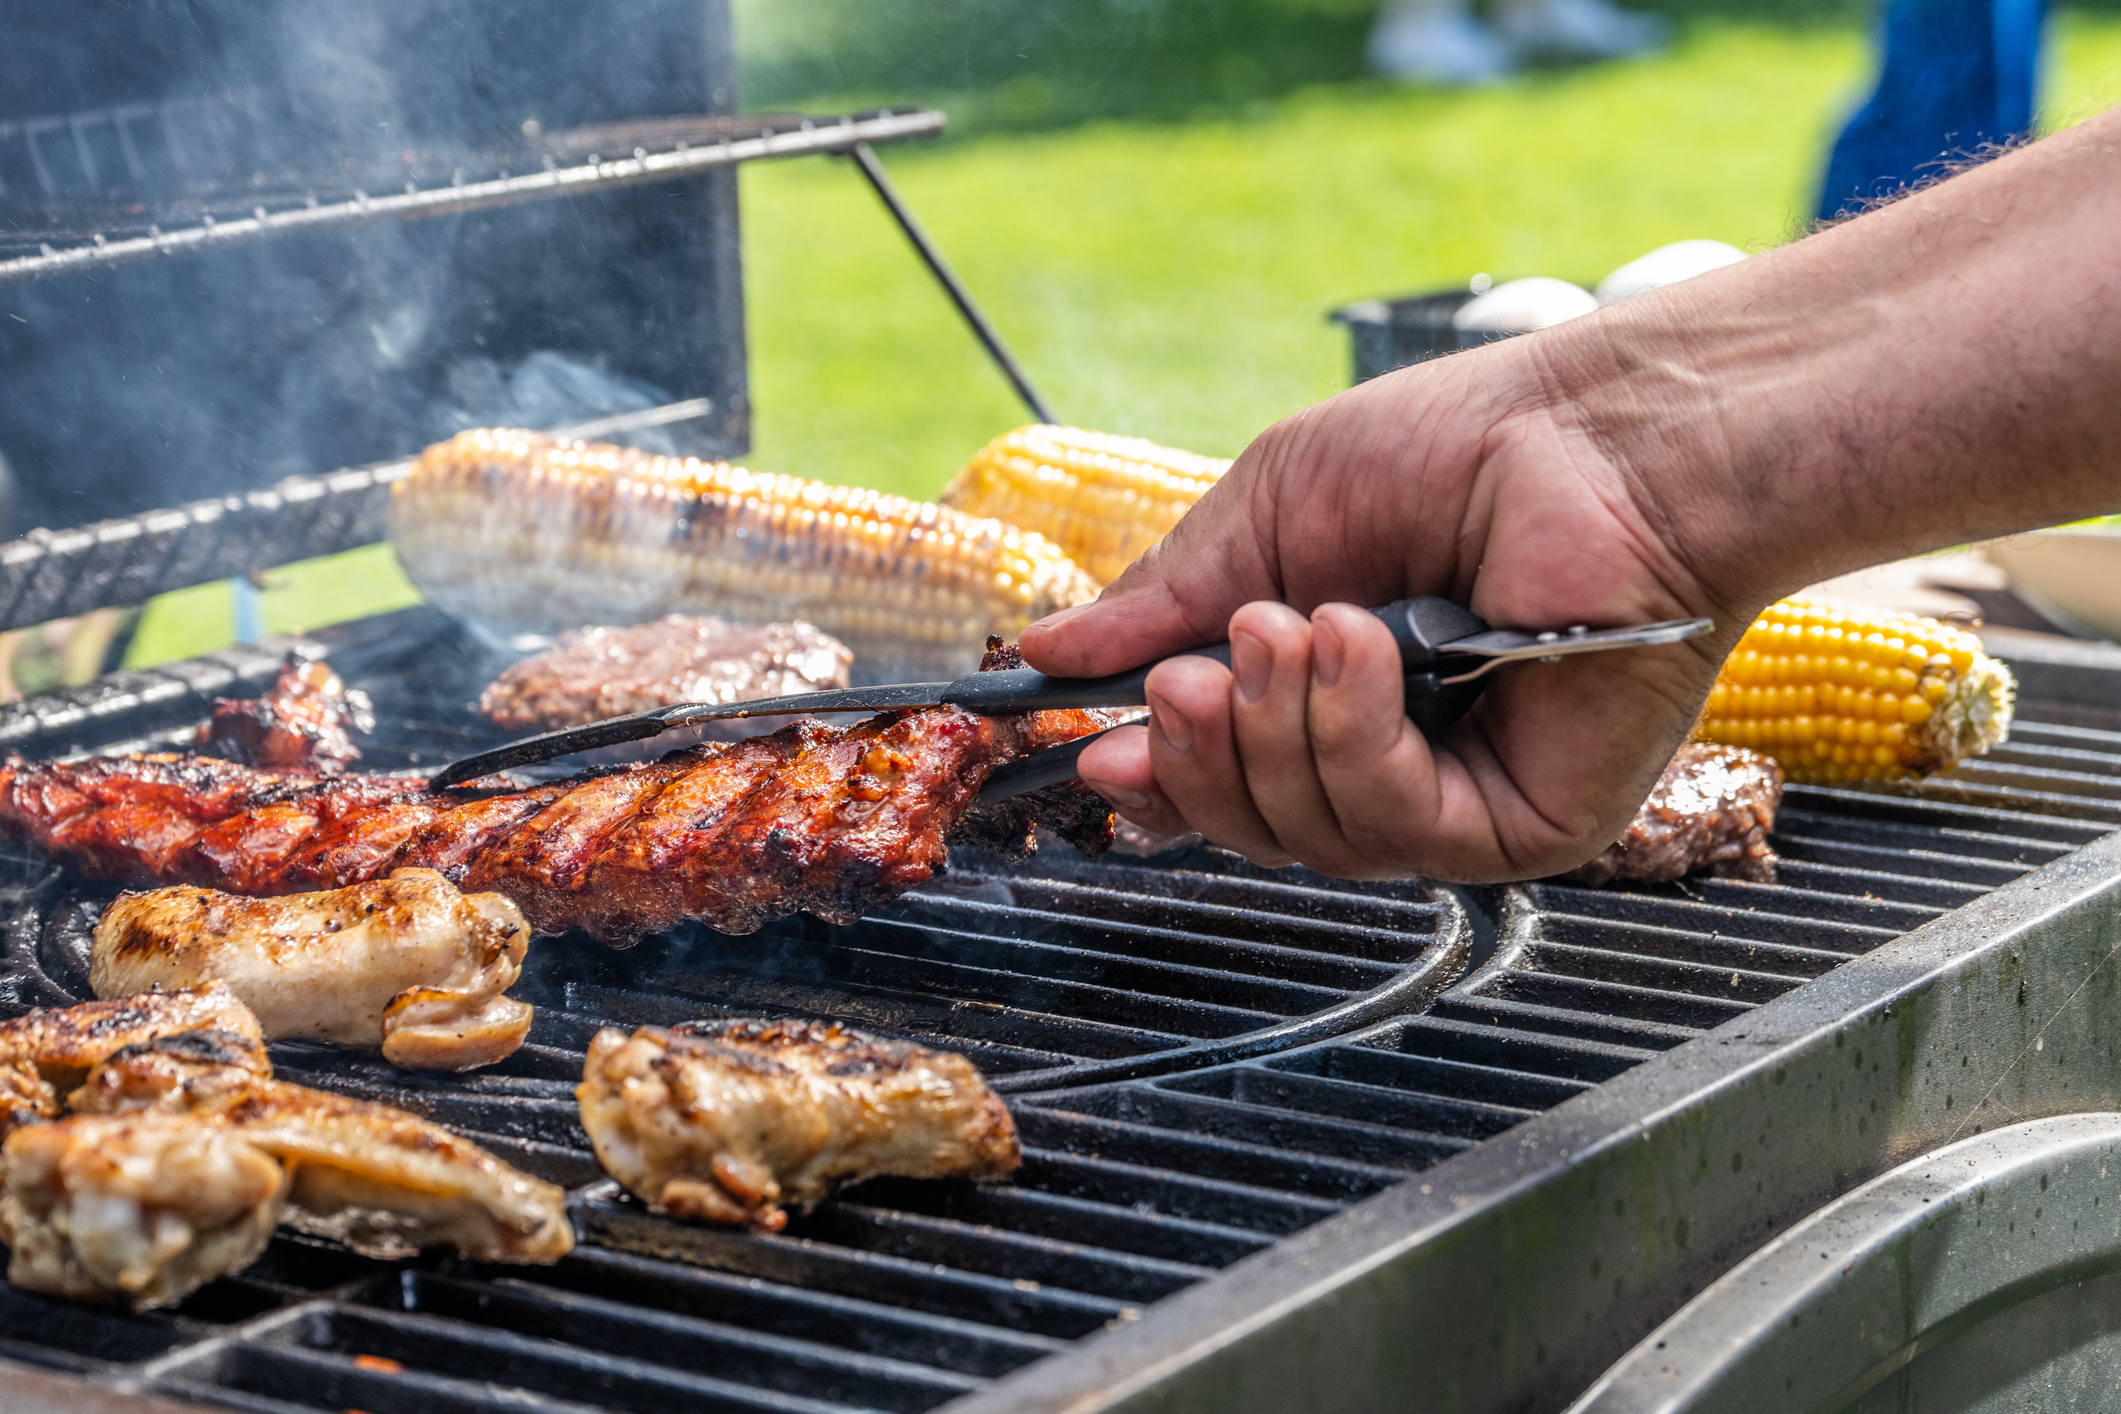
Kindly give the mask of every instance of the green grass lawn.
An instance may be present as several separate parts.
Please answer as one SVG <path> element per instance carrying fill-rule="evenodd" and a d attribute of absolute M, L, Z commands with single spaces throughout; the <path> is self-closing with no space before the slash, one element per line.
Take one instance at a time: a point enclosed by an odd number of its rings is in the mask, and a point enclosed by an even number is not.
<path fill-rule="evenodd" d="M 1347 336 L 1323 316 L 1351 299 L 1458 284 L 1477 272 L 1595 280 L 1616 264 L 1670 240 L 1706 235 L 1756 249 L 1787 239 L 1808 215 L 1823 146 L 1868 77 L 1867 47 L 1847 11 L 1820 9 L 1772 26 L 1709 13 L 1690 18 L 1670 51 L 1641 61 L 1536 74 L 1467 94 L 1401 89 L 1352 76 L 1365 7 L 1356 0 L 1271 0 L 1280 38 L 1255 56 L 1234 40 L 1194 64 L 1161 49 L 1139 62 L 1041 75 L 1034 58 L 982 88 L 950 88 L 1015 59 L 1005 51 L 946 75 L 918 74 L 902 96 L 967 100 L 959 136 L 882 153 L 902 189 L 1064 419 L 1230 456 L 1271 421 L 1347 384 Z M 929 497 L 984 440 L 1027 419 L 855 173 L 840 161 L 812 160 L 747 167 L 742 185 L 757 467 Z M 273 572 L 264 600 L 269 630 L 318 627 L 416 600 L 379 546 Z M 2051 125 L 2075 121 L 2121 99 L 2121 15 L 2074 11 L 2058 20 L 2045 110 Z M 878 73 L 804 55 L 786 25 L 765 36 L 781 47 L 754 58 L 769 107 L 881 100 Z M 144 615 L 127 660 L 139 665 L 208 650 L 232 637 L 228 589 L 216 584 L 158 599 Z M 819 0 L 770 0 L 785 15 Z"/>

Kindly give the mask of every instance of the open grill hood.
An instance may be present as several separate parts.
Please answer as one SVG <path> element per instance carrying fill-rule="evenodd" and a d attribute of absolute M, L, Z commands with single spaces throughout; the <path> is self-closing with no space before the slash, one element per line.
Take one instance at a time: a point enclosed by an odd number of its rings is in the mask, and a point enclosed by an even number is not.
<path fill-rule="evenodd" d="M 1904 796 L 1792 787 L 1777 836 L 1784 881 L 1594 891 L 1554 883 L 1472 893 L 1264 872 L 1211 849 L 1151 862 L 1045 854 L 1026 867 L 959 853 L 950 874 L 854 927 L 793 920 L 742 939 L 691 930 L 617 954 L 576 938 L 536 942 L 520 993 L 539 1007 L 530 1045 L 500 1067 L 463 1077 L 412 1075 L 360 1055 L 293 1043 L 273 1048 L 288 1079 L 413 1108 L 570 1187 L 584 1246 L 552 1270 L 377 1262 L 287 1235 L 250 1272 L 212 1284 L 171 1313 L 121 1318 L 0 1292 L 0 1351 L 100 1386 L 258 1409 L 632 1408 L 986 1410 L 1221 1408 L 1557 1408 L 1702 1283 L 1818 1202 L 1951 1135 L 2091 1103 L 2086 1088 L 2121 1089 L 2106 1000 L 2121 849 L 2101 839 L 2121 818 L 2121 655 L 2090 649 L 2045 661 L 2020 657 L 2024 723 L 2011 744 L 1949 780 Z M 573 1113 L 583 1047 L 598 1027 L 738 1014 L 819 1016 L 966 1051 L 1008 1096 L 1027 1144 L 1024 1169 L 1005 1185 L 871 1181 L 770 1237 L 670 1222 L 649 1214 L 597 1171 Z M 465 706 L 489 670 L 480 648 L 439 616 L 420 609 L 317 634 L 315 646 L 380 705 L 375 768 L 431 766 L 491 737 Z M 0 709 L 0 740 L 34 755 L 173 744 L 217 696 L 256 692 L 276 670 L 280 646 L 262 644 Z M 32 859 L 7 861 L 5 999 L 11 1012 L 80 995 L 86 931 L 102 893 Z"/>

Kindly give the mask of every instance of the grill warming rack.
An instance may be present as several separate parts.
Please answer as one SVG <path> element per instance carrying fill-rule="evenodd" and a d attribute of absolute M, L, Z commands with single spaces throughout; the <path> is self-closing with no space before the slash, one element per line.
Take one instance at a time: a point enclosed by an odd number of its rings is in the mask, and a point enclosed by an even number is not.
<path fill-rule="evenodd" d="M 1058 420 L 1000 334 L 896 189 L 873 151 L 874 145 L 940 135 L 946 115 L 926 108 L 885 108 L 833 117 L 790 115 L 685 115 L 534 134 L 500 147 L 423 147 L 342 159 L 324 168 L 296 171 L 269 151 L 277 125 L 270 98 L 246 92 L 221 103 L 192 100 L 123 106 L 0 124 L 0 288 L 159 258 L 206 253 L 287 237 L 484 210 L 688 178 L 751 161 L 814 155 L 850 157 L 984 350 L 1037 421 Z M 256 164 L 248 180 L 201 179 L 201 171 L 224 172 Z"/>
<path fill-rule="evenodd" d="M 486 209 L 679 179 L 749 161 L 816 154 L 849 155 L 857 146 L 936 135 L 944 129 L 945 115 L 929 109 L 890 109 L 828 118 L 695 116 L 606 125 L 539 136 L 508 147 L 484 150 L 412 150 L 367 160 L 347 159 L 327 175 L 273 169 L 233 182 L 207 182 L 151 172 L 141 149 L 169 153 L 181 127 L 156 104 L 0 126 L 0 174 L 7 164 L 33 168 L 40 191 L 11 190 L 0 175 L 0 287 L 139 261 L 223 249 L 282 237 Z M 122 158 L 107 175 L 96 162 L 94 140 L 108 130 Z M 53 169 L 62 153 L 80 176 L 71 182 L 56 177 Z M 6 164 L 10 147 L 19 149 L 27 163 Z M 68 139 L 56 150 L 45 149 L 62 130 Z"/>
<path fill-rule="evenodd" d="M 1425 886 L 1348 885 L 1291 870 L 1269 875 L 1212 850 L 1169 861 L 1092 863 L 1045 854 L 1025 868 L 963 855 L 949 876 L 846 930 L 796 920 L 742 940 L 693 933 L 619 954 L 567 938 L 534 945 L 526 993 L 540 1008 L 530 1044 L 503 1066 L 468 1077 L 411 1076 L 372 1059 L 294 1043 L 274 1048 L 287 1078 L 429 1113 L 569 1188 L 585 1246 L 554 1270 L 372 1262 L 303 1237 L 281 1236 L 259 1267 L 205 1288 L 173 1313 L 121 1318 L 0 1292 L 0 1352 L 102 1384 L 254 1409 L 645 1409 L 676 1396 L 713 1410 L 1123 1407 L 1133 1367 L 1152 1389 L 1240 1360 L 1247 1408 L 1274 1408 L 1278 1328 L 1226 1347 L 1218 1333 L 1303 1285 L 1350 1282 L 1396 1242 L 1414 1263 L 1454 1181 L 1476 1194 L 1455 1220 L 1503 1224 L 1526 1182 L 1566 1185 L 1583 1152 L 1649 1113 L 1625 1093 L 1682 1064 L 1688 1096 L 1730 1067 L 1734 1032 L 1795 1007 L 1851 1008 L 1830 995 L 1843 979 L 2034 890 L 2082 894 L 2121 877 L 2113 846 L 2085 849 L 2121 821 L 2121 690 L 2113 667 L 2020 662 L 2026 727 L 1977 771 L 1906 797 L 1792 787 L 1775 841 L 1788 864 L 1776 886 L 1717 881 L 1617 892 L 1546 883 L 1462 898 Z M 966 1051 L 1008 1092 L 1027 1146 L 1024 1170 L 1001 1186 L 873 1180 L 774 1237 L 660 1221 L 602 1177 L 585 1149 L 570 1092 L 597 1026 L 757 1012 L 825 1016 Z M 488 738 L 464 705 L 487 669 L 480 648 L 426 610 L 315 634 L 313 644 L 385 707 L 377 767 L 432 765 Z M 0 740 L 38 755 L 174 742 L 212 696 L 257 690 L 276 670 L 279 645 L 260 645 L 0 710 Z M 1628 1283 L 1598 1314 L 1478 1365 L 1503 1401 L 1538 1407 L 1677 1304 L 1721 1239 L 1703 1214 L 1691 1241 L 1665 1217 L 1652 1258 L 1612 1256 Z M 61 1001 L 77 989 L 93 893 L 35 861 L 11 861 L 5 1007 Z M 1459 1282 L 1422 1358 L 1464 1376 L 1452 1331 L 1519 1331 L 1527 1298 Z M 1388 976 L 1417 978 L 1376 1017 L 1343 1010 L 1326 1033 L 1285 1032 L 1234 1058 L 1229 1041 L 1377 997 Z M 1343 1332 L 1344 1382 L 1359 1395 L 1393 1360 L 1357 1349 L 1376 1324 L 1323 1316 Z M 1587 1303 L 1580 1261 L 1540 1279 Z M 2018 812 L 1972 802 L 2008 788 L 2049 809 Z M 1559 1126 L 1576 1137 L 1563 1153 L 1519 1137 Z"/>

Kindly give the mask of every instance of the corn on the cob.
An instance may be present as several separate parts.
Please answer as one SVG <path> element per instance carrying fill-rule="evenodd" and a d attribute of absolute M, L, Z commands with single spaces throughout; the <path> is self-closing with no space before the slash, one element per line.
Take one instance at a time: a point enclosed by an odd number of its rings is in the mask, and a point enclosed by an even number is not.
<path fill-rule="evenodd" d="M 1775 757 L 1792 781 L 1815 783 L 1905 780 L 1944 770 L 2003 741 L 2011 723 L 2016 683 L 2006 667 L 1985 655 L 1976 636 L 1932 619 L 1810 597 L 1774 604 L 1752 625 L 1724 664 L 1696 730 L 1697 739 L 1751 748 Z"/>
<path fill-rule="evenodd" d="M 1231 462 L 1164 447 L 1145 440 L 1036 423 L 1004 434 L 985 446 L 943 491 L 942 503 L 970 514 L 994 518 L 1046 536 L 1101 584 L 1106 584 L 1171 530 L 1182 516 L 1229 468 Z"/>
<path fill-rule="evenodd" d="M 855 683 L 947 678 L 976 670 L 989 632 L 1012 637 L 1038 616 L 1094 598 L 1098 586 L 1044 538 L 992 520 L 880 493 L 603 445 L 560 442 L 532 431 L 468 430 L 425 451 L 410 474 L 392 487 L 389 533 L 405 572 L 431 603 L 501 634 L 550 633 L 591 624 L 634 624 L 677 611 L 755 622 L 803 618 L 839 638 L 855 652 Z"/>

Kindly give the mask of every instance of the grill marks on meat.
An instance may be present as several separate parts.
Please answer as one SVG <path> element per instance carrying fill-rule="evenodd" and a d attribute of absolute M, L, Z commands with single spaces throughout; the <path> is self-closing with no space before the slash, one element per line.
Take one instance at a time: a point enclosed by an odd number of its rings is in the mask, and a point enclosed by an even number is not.
<path fill-rule="evenodd" d="M 38 1008 L 0 1025 L 0 1132 L 2 1137 L 24 1124 L 55 1118 L 64 1112 L 59 1096 L 82 1082 L 92 1068 L 119 1051 L 148 1040 L 185 1031 L 213 1030 L 241 1049 L 240 1064 L 259 1073 L 270 1074 L 262 1032 L 255 1017 L 225 985 L 211 982 L 203 986 L 86 1003 L 63 1009 Z"/>
<path fill-rule="evenodd" d="M 180 1115 L 201 1129 L 225 1128 L 290 1170 L 288 1221 L 306 1231 L 337 1239 L 372 1257 L 408 1257 L 427 1247 L 447 1246 L 476 1261 L 551 1263 L 570 1251 L 574 1240 L 562 1189 L 516 1170 L 442 1127 L 395 1108 L 278 1081 L 226 1064 L 188 1035 L 136 1046 L 109 1059 L 71 1097 L 76 1115 Z"/>
<path fill-rule="evenodd" d="M 373 731 L 375 718 L 366 694 L 348 689 L 327 664 L 290 652 L 273 687 L 258 700 L 217 699 L 208 722 L 200 727 L 193 747 L 199 754 L 272 770 L 338 773 L 360 759 L 361 753 L 350 737 L 351 730 Z"/>
<path fill-rule="evenodd" d="M 882 715 L 848 728 L 799 721 L 769 736 L 705 745 L 651 762 L 519 790 L 432 793 L 417 779 L 259 771 L 198 756 L 160 755 L 33 763 L 12 756 L 0 765 L 0 832 L 37 844 L 88 875 L 135 884 L 192 884 L 250 896 L 338 889 L 382 878 L 398 867 L 435 869 L 468 892 L 499 892 L 520 907 L 536 930 L 553 934 L 578 926 L 617 948 L 690 919 L 736 935 L 800 910 L 843 924 L 919 885 L 945 865 L 948 837 L 1026 855 L 1041 824 L 1095 856 L 1112 842 L 1110 806 L 1076 782 L 975 810 L 976 792 L 997 764 L 1112 726 L 1125 712 L 1073 709 L 990 718 L 947 707 Z M 1015 648 L 991 637 L 982 670 L 1020 666 Z"/>
<path fill-rule="evenodd" d="M 555 730 L 683 703 L 723 704 L 848 687 L 853 654 L 844 644 L 807 622 L 737 624 L 716 617 L 673 615 L 632 627 L 593 627 L 561 635 L 554 649 L 509 666 L 481 695 L 479 709 L 497 726 L 513 731 Z M 705 724 L 709 735 L 732 738 L 759 734 L 757 721 Z"/>
<path fill-rule="evenodd" d="M 992 1178 L 1012 1172 L 1021 1160 L 1017 1132 L 1004 1105 L 965 1057 L 828 1025 L 800 1022 L 737 1021 L 723 1024 L 602 1030 L 592 1041 L 578 1093 L 582 1122 L 604 1167 L 633 1193 L 670 1215 L 779 1231 L 787 1221 L 785 1206 L 806 1210 L 837 1184 L 877 1176 Z"/>
<path fill-rule="evenodd" d="M 103 911 L 90 952 L 90 985 L 100 998 L 217 980 L 235 991 L 272 1039 L 299 1037 L 372 1047 L 380 1042 L 385 1059 L 412 1068 L 459 1070 L 495 1063 L 520 1047 L 532 1021 L 532 1008 L 503 995 L 520 974 L 530 930 L 517 906 L 497 893 L 462 895 L 443 875 L 429 869 L 399 869 L 391 877 L 332 891 L 266 899 L 247 898 L 190 886 L 123 894 Z"/>
<path fill-rule="evenodd" d="M 1620 840 L 1569 876 L 1594 885 L 1614 880 L 1671 881 L 1699 871 L 1760 882 L 1774 882 L 1776 861 L 1768 842 L 1783 783 L 1783 771 L 1772 759 L 1742 748 L 1690 742 L 1679 749 Z"/>
<path fill-rule="evenodd" d="M 0 1192 L 0 1237 L 10 1249 L 10 1282 L 80 1301 L 142 1309 L 174 1303 L 205 1282 L 253 1261 L 282 1217 L 376 1255 L 396 1256 L 443 1243 L 479 1260 L 551 1262 L 572 1247 L 562 1190 L 522 1174 L 439 1127 L 400 1111 L 274 1081 L 255 1017 L 219 985 L 29 1014 L 0 1031 L 15 1068 L 52 1078 L 92 1063 L 61 1109 L 14 1127 L 0 1150 L 6 1185 Z"/>
<path fill-rule="evenodd" d="M 940 708 L 878 717 L 845 729 L 800 722 L 768 737 L 705 746 L 647 765 L 490 795 L 427 791 L 421 781 L 359 776 L 328 778 L 263 772 L 202 758 L 168 755 L 0 765 L 0 831 L 37 844 L 88 875 L 138 884 L 194 884 L 257 896 L 336 888 L 379 878 L 398 867 L 436 868 L 469 892 L 496 891 L 515 901 L 538 931 L 557 933 L 577 925 L 618 947 L 691 918 L 735 934 L 802 909 L 843 924 L 926 880 L 946 862 L 945 838 L 993 767 L 1053 729 Z"/>

